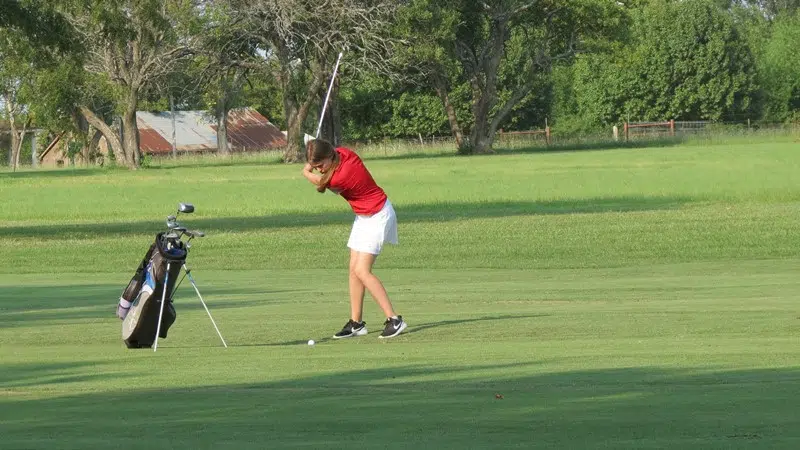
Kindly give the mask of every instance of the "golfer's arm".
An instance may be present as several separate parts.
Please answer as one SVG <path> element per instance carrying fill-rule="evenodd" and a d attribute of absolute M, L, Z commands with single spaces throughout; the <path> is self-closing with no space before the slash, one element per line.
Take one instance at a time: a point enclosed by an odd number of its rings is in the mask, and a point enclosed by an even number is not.
<path fill-rule="evenodd" d="M 320 174 L 317 174 L 313 173 L 307 166 L 303 168 L 303 174 L 307 180 L 316 186 L 319 186 L 322 178 Z"/>

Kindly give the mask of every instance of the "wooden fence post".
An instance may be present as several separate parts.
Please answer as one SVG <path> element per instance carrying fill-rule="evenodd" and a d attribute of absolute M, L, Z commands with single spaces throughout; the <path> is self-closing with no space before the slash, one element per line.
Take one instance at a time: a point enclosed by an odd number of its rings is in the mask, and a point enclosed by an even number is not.
<path fill-rule="evenodd" d="M 671 119 L 669 123 L 670 131 L 670 136 L 675 136 L 675 123 L 674 119 Z"/>
<path fill-rule="evenodd" d="M 624 122 L 623 132 L 625 140 L 625 142 L 628 142 L 629 138 L 629 126 L 628 122 Z"/>

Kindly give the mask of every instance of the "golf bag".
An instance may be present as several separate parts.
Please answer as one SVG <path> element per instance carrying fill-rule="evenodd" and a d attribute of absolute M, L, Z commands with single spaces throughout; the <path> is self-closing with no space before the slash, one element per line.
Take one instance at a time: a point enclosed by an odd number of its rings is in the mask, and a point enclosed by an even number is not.
<path fill-rule="evenodd" d="M 166 338 L 168 330 L 177 318 L 172 299 L 178 276 L 187 256 L 187 249 L 183 242 L 178 239 L 171 239 L 162 232 L 156 235 L 155 242 L 151 245 L 125 290 L 120 298 L 116 315 L 123 320 L 122 335 L 124 342 L 128 348 L 138 348 L 151 347 L 155 341 L 157 329 L 159 338 Z M 161 308 L 162 298 L 165 303 L 162 316 Z M 160 327 L 158 319 L 162 317 Z"/>

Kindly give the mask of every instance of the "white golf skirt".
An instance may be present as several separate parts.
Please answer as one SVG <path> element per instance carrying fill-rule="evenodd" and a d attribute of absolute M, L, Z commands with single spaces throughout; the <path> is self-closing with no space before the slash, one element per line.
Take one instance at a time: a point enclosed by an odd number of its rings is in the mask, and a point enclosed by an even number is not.
<path fill-rule="evenodd" d="M 384 243 L 388 242 L 394 245 L 398 244 L 398 239 L 397 220 L 395 212 L 388 198 L 380 211 L 370 216 L 360 215 L 356 215 L 347 245 L 350 249 L 361 252 L 377 255 L 381 253 Z"/>

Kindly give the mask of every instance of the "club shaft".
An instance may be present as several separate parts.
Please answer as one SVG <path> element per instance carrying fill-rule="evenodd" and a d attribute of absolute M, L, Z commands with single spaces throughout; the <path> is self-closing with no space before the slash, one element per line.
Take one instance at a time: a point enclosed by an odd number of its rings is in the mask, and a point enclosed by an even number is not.
<path fill-rule="evenodd" d="M 331 79 L 326 95 L 323 105 L 317 130 L 314 138 L 319 139 L 320 134 L 325 115 L 326 110 L 332 90 L 334 84 L 338 69 L 343 54 L 344 53 L 340 52 L 337 59 Z"/>
<path fill-rule="evenodd" d="M 158 339 L 160 334 L 160 330 L 163 317 L 164 309 L 166 301 L 166 296 L 168 285 L 169 274 L 170 268 L 171 263 L 167 263 L 167 268 L 165 273 L 165 277 L 163 290 L 159 316 L 153 349 L 156 353 L 158 344 Z"/>

